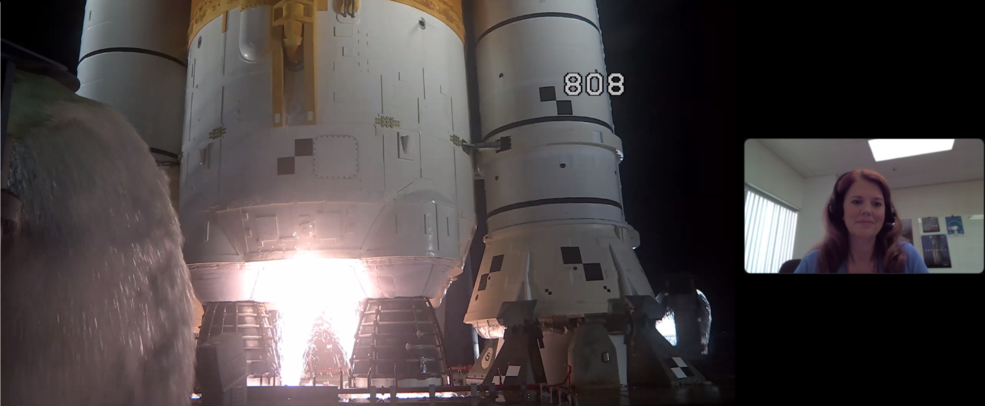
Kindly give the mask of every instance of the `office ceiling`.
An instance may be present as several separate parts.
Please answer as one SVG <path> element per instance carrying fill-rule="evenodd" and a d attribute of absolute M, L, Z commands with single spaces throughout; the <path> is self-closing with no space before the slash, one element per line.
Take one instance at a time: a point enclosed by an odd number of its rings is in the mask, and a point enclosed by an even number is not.
<path fill-rule="evenodd" d="M 861 168 L 872 169 L 884 175 L 892 188 L 904 188 L 973 180 L 985 179 L 985 145 L 981 139 L 956 139 L 953 149 L 948 151 L 878 162 L 874 158 L 867 139 L 758 139 L 762 144 L 805 178 L 828 175 L 839 175 L 850 170 Z"/>

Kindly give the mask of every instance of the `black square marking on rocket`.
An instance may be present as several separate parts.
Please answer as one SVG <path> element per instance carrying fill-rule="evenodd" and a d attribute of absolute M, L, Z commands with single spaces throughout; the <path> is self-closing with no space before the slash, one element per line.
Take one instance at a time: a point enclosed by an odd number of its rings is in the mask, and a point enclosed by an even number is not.
<path fill-rule="evenodd" d="M 599 281 L 604 279 L 600 263 L 588 263 L 584 265 L 584 270 L 586 281 Z"/>
<path fill-rule="evenodd" d="M 277 163 L 277 175 L 289 175 L 295 173 L 295 166 L 294 157 L 286 157 L 284 158 L 278 158 Z"/>
<path fill-rule="evenodd" d="M 307 138 L 309 139 L 296 139 L 294 149 L 295 150 L 294 155 L 295 157 L 306 156 L 313 156 L 313 139 Z"/>
<path fill-rule="evenodd" d="M 580 264 L 582 261 L 579 247 L 561 247 L 562 260 L 565 265 L 570 264 Z"/>
<path fill-rule="evenodd" d="M 504 258 L 504 255 L 497 255 L 492 258 L 492 261 L 490 269 L 490 273 L 494 272 L 498 272 L 501 271 Z"/>
<path fill-rule="evenodd" d="M 557 104 L 557 115 L 573 115 L 572 102 L 569 100 L 560 100 L 556 102 Z"/>
<path fill-rule="evenodd" d="M 484 291 L 486 288 L 489 274 L 483 274 L 480 279 L 479 282 L 479 286 L 478 291 Z"/>
<path fill-rule="evenodd" d="M 550 101 L 555 101 L 556 97 L 555 88 L 552 86 L 548 86 L 539 88 L 540 100 L 541 102 Z"/>

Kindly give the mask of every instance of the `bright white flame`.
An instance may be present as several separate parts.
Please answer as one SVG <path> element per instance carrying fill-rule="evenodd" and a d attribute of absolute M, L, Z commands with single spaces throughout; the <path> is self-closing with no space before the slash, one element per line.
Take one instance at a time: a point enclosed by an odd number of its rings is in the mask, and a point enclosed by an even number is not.
<path fill-rule="evenodd" d="M 699 290 L 695 290 L 701 302 L 700 306 L 705 310 L 699 312 L 699 329 L 701 336 L 700 341 L 704 347 L 702 354 L 708 354 L 708 344 L 710 339 L 711 309 L 706 296 Z M 660 334 L 673 346 L 677 345 L 675 314 L 672 310 L 662 318 L 656 321 L 655 327 Z M 707 323 L 702 323 L 701 317 L 707 313 Z"/>
<path fill-rule="evenodd" d="M 673 310 L 661 319 L 656 321 L 655 327 L 658 331 L 672 346 L 676 346 L 677 342 L 676 335 L 676 327 Z"/>
<path fill-rule="evenodd" d="M 362 264 L 360 260 L 318 258 L 308 254 L 300 254 L 292 260 L 281 261 L 273 267 L 265 267 L 264 271 L 269 276 L 263 280 L 276 298 L 272 301 L 279 314 L 278 327 L 280 372 L 283 385 L 299 385 L 304 375 L 306 351 L 312 338 L 314 324 L 320 315 L 339 340 L 346 360 L 351 354 L 359 318 L 359 303 L 365 296 L 355 274 L 362 271 Z"/>
<path fill-rule="evenodd" d="M 276 378 L 268 377 L 261 377 L 247 376 L 247 387 L 262 386 L 277 386 L 277 382 Z"/>
<path fill-rule="evenodd" d="M 413 392 L 409 393 L 397 393 L 397 399 L 413 399 L 428 398 L 430 397 L 429 392 Z M 465 396 L 454 392 L 435 392 L 435 398 L 448 398 L 463 397 Z M 377 400 L 389 400 L 390 394 L 387 388 L 378 388 L 379 391 L 376 395 Z M 349 399 L 370 399 L 370 394 L 350 394 L 345 396 Z"/>

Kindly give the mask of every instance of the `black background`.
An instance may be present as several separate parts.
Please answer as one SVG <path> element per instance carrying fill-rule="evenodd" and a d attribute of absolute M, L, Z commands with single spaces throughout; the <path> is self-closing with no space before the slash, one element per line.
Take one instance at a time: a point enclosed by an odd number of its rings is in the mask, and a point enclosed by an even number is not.
<path fill-rule="evenodd" d="M 713 309 L 711 353 L 734 360 L 736 275 L 741 273 L 741 242 L 728 237 L 729 231 L 741 224 L 725 207 L 730 189 L 724 185 L 723 169 L 738 166 L 735 111 L 735 7 L 732 1 L 598 1 L 607 72 L 624 74 L 626 82 L 624 95 L 612 97 L 612 111 L 616 133 L 623 140 L 625 159 L 621 165 L 624 204 L 627 221 L 641 233 L 641 245 L 636 252 L 653 286 L 666 274 L 691 273 L 697 285 L 708 297 Z M 74 73 L 77 66 L 85 1 L 44 1 L 44 25 L 22 25 L 16 17 L 37 13 L 38 2 L 6 2 L 4 10 L 3 38 L 65 65 Z"/>
<path fill-rule="evenodd" d="M 607 72 L 624 74 L 627 82 L 625 94 L 612 97 L 612 111 L 616 134 L 622 139 L 626 155 L 620 169 L 627 222 L 640 232 L 641 244 L 636 252 L 652 285 L 656 285 L 662 274 L 688 273 L 694 275 L 696 287 L 706 294 L 712 307 L 711 353 L 724 356 L 734 353 L 736 270 L 742 264 L 737 245 L 725 237 L 731 227 L 742 223 L 721 210 L 729 189 L 719 184 L 723 168 L 734 168 L 738 164 L 733 150 L 736 144 L 735 93 L 735 7 L 732 1 L 598 1 Z"/>

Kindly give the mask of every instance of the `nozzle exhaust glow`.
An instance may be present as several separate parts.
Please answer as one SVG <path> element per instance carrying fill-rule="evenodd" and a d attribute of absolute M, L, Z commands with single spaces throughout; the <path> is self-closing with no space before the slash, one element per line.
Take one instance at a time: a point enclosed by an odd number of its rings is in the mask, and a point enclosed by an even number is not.
<path fill-rule="evenodd" d="M 366 297 L 357 279 L 357 272 L 362 272 L 362 264 L 360 260 L 316 258 L 307 253 L 286 261 L 276 265 L 275 277 L 263 282 L 275 292 L 273 304 L 279 315 L 277 326 L 280 372 L 282 384 L 292 386 L 301 384 L 307 361 L 305 357 L 314 333 L 313 329 L 317 320 L 321 317 L 325 322 L 323 326 L 330 329 L 339 340 L 345 360 L 351 355 L 359 319 L 360 301 Z"/>

